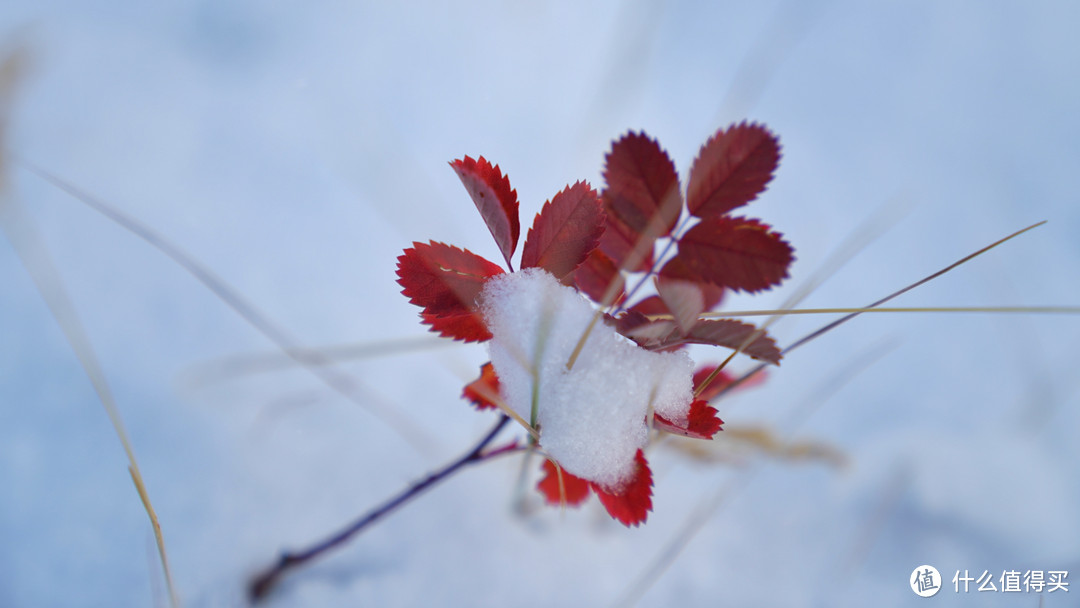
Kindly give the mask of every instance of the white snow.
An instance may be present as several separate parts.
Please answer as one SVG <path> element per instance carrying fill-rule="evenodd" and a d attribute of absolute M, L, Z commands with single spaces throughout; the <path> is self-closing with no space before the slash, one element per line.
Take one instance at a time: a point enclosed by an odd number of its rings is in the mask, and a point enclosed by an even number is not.
<path fill-rule="evenodd" d="M 571 369 L 566 364 L 597 310 L 574 289 L 560 284 L 550 273 L 540 269 L 527 269 L 490 279 L 481 295 L 481 307 L 493 337 L 489 344 L 490 358 L 500 379 L 502 396 L 508 405 L 525 420 L 531 420 L 535 393 L 541 446 L 570 473 L 614 489 L 629 479 L 636 451 L 647 443 L 648 430 L 645 422 L 650 407 L 672 421 L 685 422 L 692 395 L 692 363 L 686 352 L 660 353 L 646 351 L 598 321 Z"/>

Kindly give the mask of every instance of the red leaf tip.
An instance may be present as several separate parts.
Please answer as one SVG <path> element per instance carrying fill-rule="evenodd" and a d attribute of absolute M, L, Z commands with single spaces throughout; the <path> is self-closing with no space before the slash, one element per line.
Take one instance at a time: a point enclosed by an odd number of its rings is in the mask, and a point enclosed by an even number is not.
<path fill-rule="evenodd" d="M 591 487 L 611 516 L 628 527 L 635 527 L 645 522 L 648 512 L 652 510 L 652 492 L 653 482 L 651 472 L 642 450 L 638 449 L 635 457 L 636 469 L 633 477 L 619 488 L 615 490 L 606 489 L 595 483 L 590 482 Z"/>
<path fill-rule="evenodd" d="M 687 207 L 691 213 L 700 217 L 715 217 L 726 213 L 755 199 L 772 179 L 781 156 L 778 138 L 763 125 L 745 121 L 719 130 L 702 146 L 691 168 L 687 191 Z"/>
<path fill-rule="evenodd" d="M 496 402 L 499 398 L 500 383 L 491 361 L 482 365 L 480 377 L 464 387 L 462 397 L 468 400 L 479 410 L 498 408 Z"/>
<path fill-rule="evenodd" d="M 488 227 L 507 263 L 508 267 L 512 269 L 510 259 L 516 248 L 520 232 L 517 192 L 511 188 L 508 177 L 502 173 L 498 165 L 493 165 L 481 155 L 475 160 L 466 155 L 463 159 L 454 160 L 449 163 L 462 182 Z"/>
<path fill-rule="evenodd" d="M 551 505 L 563 505 L 573 507 L 578 506 L 586 500 L 589 494 L 589 482 L 573 475 L 560 468 L 556 468 L 554 462 L 548 459 L 543 464 L 544 478 L 538 483 L 537 488 L 544 496 L 547 503 Z"/>
<path fill-rule="evenodd" d="M 416 242 L 398 258 L 398 282 L 403 288 L 402 292 L 412 304 L 422 307 L 422 321 L 443 336 L 466 341 L 483 341 L 491 337 L 476 306 L 476 299 L 488 277 L 505 272 L 501 267 L 467 250 L 432 241 L 426 244 Z"/>
<path fill-rule="evenodd" d="M 605 157 L 604 179 L 607 185 L 603 196 L 610 223 L 621 225 L 630 232 L 631 243 L 641 240 L 650 244 L 657 238 L 669 234 L 674 227 L 682 208 L 682 195 L 677 172 L 674 164 L 667 153 L 656 141 L 645 134 L 631 131 L 613 143 L 611 150 Z M 635 268 L 638 264 L 629 264 L 628 268 Z M 615 251 L 608 251 L 608 255 L 614 255 Z"/>
<path fill-rule="evenodd" d="M 543 268 L 561 280 L 579 267 L 597 246 L 604 230 L 606 217 L 598 194 L 585 181 L 579 181 L 572 185 L 568 186 L 543 205 L 526 237 L 520 264 L 522 268 L 535 267 Z"/>
<path fill-rule="evenodd" d="M 715 434 L 721 430 L 723 422 L 717 415 L 717 410 L 709 405 L 707 401 L 700 399 L 696 399 L 690 405 L 685 426 L 677 424 L 657 414 L 654 415 L 653 425 L 656 429 L 694 439 L 712 439 Z"/>

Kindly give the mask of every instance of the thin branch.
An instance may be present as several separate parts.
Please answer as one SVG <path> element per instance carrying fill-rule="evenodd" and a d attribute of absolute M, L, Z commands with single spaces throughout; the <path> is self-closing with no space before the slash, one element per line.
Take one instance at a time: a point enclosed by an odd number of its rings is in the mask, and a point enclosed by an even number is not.
<path fill-rule="evenodd" d="M 249 597 L 254 603 L 265 599 L 280 580 L 286 573 L 323 554 L 341 545 L 366 528 L 467 465 L 478 463 L 519 448 L 515 442 L 487 452 L 483 451 L 509 421 L 509 416 L 501 415 L 494 426 L 471 450 L 461 457 L 410 486 L 398 495 L 357 519 L 338 532 L 302 551 L 282 553 L 275 564 L 253 579 L 248 588 Z"/>

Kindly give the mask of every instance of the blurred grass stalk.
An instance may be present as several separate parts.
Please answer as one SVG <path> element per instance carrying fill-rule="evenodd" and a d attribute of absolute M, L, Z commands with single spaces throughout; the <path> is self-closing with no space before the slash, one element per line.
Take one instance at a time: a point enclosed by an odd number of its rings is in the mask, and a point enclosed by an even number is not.
<path fill-rule="evenodd" d="M 7 191 L 7 162 L 9 155 L 0 143 L 0 226 L 34 283 L 89 379 L 106 412 L 129 461 L 128 470 L 152 526 L 171 606 L 177 608 L 180 604 L 173 582 L 162 530 L 137 462 L 134 450 L 105 376 L 73 305 L 34 225 L 18 203 Z M 16 82 L 27 61 L 26 52 L 17 47 L 0 59 L 0 142 L 3 142 Z"/>

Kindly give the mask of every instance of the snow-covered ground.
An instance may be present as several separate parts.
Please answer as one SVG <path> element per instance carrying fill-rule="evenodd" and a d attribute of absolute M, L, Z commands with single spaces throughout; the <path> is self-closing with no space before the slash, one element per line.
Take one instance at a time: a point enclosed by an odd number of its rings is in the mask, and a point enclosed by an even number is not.
<path fill-rule="evenodd" d="M 241 606 L 245 581 L 279 552 L 318 539 L 469 447 L 493 423 L 458 397 L 487 355 L 482 346 L 415 341 L 424 331 L 394 280 L 395 257 L 414 240 L 440 239 L 497 261 L 499 252 L 447 160 L 482 154 L 505 169 L 522 202 L 523 225 L 565 184 L 587 178 L 596 188 L 609 142 L 631 128 L 659 138 L 684 175 L 700 144 L 719 127 L 746 118 L 767 123 L 782 139 L 784 158 L 769 191 L 745 210 L 783 231 L 799 257 L 784 288 L 728 303 L 739 308 L 777 307 L 852 235 L 886 229 L 801 304 L 808 307 L 864 305 L 1020 228 L 1045 218 L 1050 223 L 895 301 L 898 306 L 1080 304 L 1080 40 L 1080 5 L 1069 2 L 834 2 L 518 4 L 508 3 L 10 2 L 0 4 L 0 46 L 22 46 L 30 58 L 9 119 L 6 149 L 122 209 L 183 247 L 304 345 L 375 344 L 374 355 L 340 362 L 363 402 L 404 415 L 416 436 L 405 442 L 371 413 L 281 360 L 270 343 L 168 258 L 13 162 L 7 167 L 11 195 L 33 216 L 111 381 L 162 524 L 179 592 L 186 606 Z M 736 460 L 704 465 L 670 449 L 649 453 L 656 481 L 653 513 L 644 527 L 625 530 L 594 500 L 581 510 L 537 509 L 524 517 L 513 510 L 520 458 L 505 458 L 462 473 L 284 584 L 270 602 L 274 606 L 397 605 L 608 605 L 633 597 L 643 606 L 694 606 L 1039 605 L 1035 593 L 952 592 L 954 572 L 993 573 L 1064 570 L 1080 581 L 1080 383 L 1075 372 L 1080 317 L 900 314 L 866 316 L 790 354 L 764 385 L 716 404 L 730 431 L 763 424 L 783 438 L 823 443 L 845 454 L 846 467 L 743 453 Z M 0 257 L 0 606 L 140 606 L 165 603 L 150 526 L 125 468 L 127 460 L 85 376 L 7 241 Z M 684 529 L 707 506 L 710 513 L 665 574 L 640 595 L 637 589 Z M 913 568 L 933 564 L 948 580 L 936 599 L 922 601 L 907 586 Z M 788 344 L 829 318 L 781 320 L 771 333 Z M 1075 589 L 1046 595 L 1045 606 L 1074 605 Z M 229 366 L 251 354 L 260 368 Z"/>

